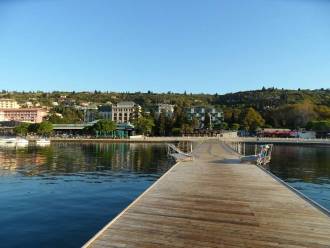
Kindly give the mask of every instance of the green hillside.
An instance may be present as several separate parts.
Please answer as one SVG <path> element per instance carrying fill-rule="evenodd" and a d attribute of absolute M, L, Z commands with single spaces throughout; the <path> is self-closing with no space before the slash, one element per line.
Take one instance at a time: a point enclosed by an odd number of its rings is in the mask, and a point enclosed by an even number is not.
<path fill-rule="evenodd" d="M 330 121 L 330 89 L 308 90 L 291 90 L 270 88 L 266 89 L 264 88 L 260 90 L 248 91 L 224 94 L 200 94 L 178 93 L 166 92 L 168 93 L 138 92 L 133 93 L 125 92 L 102 92 L 98 91 L 90 92 L 12 92 L 2 91 L 0 97 L 5 98 L 14 98 L 23 106 L 28 101 L 34 104 L 38 103 L 43 106 L 52 106 L 52 102 L 60 102 L 58 109 L 63 112 L 68 112 L 68 115 L 75 115 L 75 111 L 67 110 L 71 106 L 89 102 L 97 104 L 103 104 L 107 102 L 115 103 L 121 101 L 134 101 L 142 106 L 144 110 L 149 111 L 156 103 L 167 103 L 177 105 L 176 111 L 181 111 L 183 108 L 193 106 L 212 106 L 223 109 L 225 116 L 225 127 L 245 128 L 246 118 L 247 112 L 252 113 L 249 109 L 255 110 L 256 114 L 260 114 L 264 121 L 258 124 L 267 127 L 281 127 L 294 128 L 311 127 L 311 122 L 324 121 Z M 71 120 L 79 121 L 81 116 L 71 117 Z"/>

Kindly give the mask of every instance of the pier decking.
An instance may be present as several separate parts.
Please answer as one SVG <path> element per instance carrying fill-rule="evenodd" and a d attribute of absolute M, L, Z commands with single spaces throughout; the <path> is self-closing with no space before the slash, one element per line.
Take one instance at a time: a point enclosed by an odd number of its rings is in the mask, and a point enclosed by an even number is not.
<path fill-rule="evenodd" d="M 87 247 L 207 247 L 303 247 L 314 248 L 330 247 L 330 218 L 324 213 L 303 199 L 255 165 L 239 164 L 238 157 L 224 145 L 216 141 L 208 141 L 198 146 L 194 152 L 195 160 L 187 162 L 178 163 L 116 218 L 111 222 L 84 246 Z"/>

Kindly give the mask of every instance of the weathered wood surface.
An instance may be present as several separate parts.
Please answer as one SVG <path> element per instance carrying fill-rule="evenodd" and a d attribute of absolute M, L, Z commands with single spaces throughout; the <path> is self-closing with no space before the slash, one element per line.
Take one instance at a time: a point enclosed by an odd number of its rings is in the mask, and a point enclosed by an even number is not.
<path fill-rule="evenodd" d="M 177 164 L 119 216 L 95 236 L 85 247 L 193 247 L 296 247 L 316 248 L 330 247 L 330 218 L 309 203 L 298 196 L 255 165 L 239 164 L 237 156 L 221 143 L 214 141 L 210 141 L 201 145 L 194 150 L 195 160 Z"/>

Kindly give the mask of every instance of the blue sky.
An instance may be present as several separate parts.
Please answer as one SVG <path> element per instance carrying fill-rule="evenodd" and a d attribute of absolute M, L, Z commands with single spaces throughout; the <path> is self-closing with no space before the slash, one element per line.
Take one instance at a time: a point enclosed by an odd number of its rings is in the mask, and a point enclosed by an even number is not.
<path fill-rule="evenodd" d="M 15 90 L 75 90 L 130 91 L 181 92 L 185 91 L 190 92 L 225 93 L 274 86 L 280 88 L 330 88 L 330 1 L 322 0 L 139 0 L 0 0 L 0 89 Z"/>

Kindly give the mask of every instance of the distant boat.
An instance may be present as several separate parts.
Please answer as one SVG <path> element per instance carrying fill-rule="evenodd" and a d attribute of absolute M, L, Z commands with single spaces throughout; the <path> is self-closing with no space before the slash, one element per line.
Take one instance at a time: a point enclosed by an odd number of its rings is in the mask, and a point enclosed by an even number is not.
<path fill-rule="evenodd" d="M 23 146 L 27 146 L 29 142 L 27 139 L 16 137 L 18 138 L 1 138 L 0 141 L 0 145 L 3 146 L 8 146 L 13 147 L 17 146 L 21 147 Z"/>
<path fill-rule="evenodd" d="M 1 146 L 2 145 L 6 145 L 6 144 L 10 145 L 11 144 L 16 144 L 16 138 L 1 138 L 0 141 Z"/>
<path fill-rule="evenodd" d="M 29 141 L 27 139 L 21 138 L 16 138 L 16 144 L 19 145 L 28 145 Z"/>
<path fill-rule="evenodd" d="M 43 138 L 36 140 L 36 145 L 41 146 L 45 146 L 50 145 L 50 140 L 48 139 Z"/>

